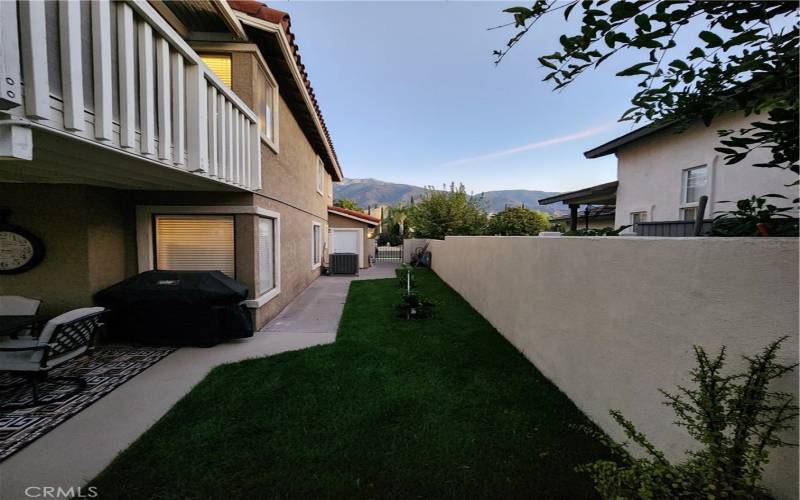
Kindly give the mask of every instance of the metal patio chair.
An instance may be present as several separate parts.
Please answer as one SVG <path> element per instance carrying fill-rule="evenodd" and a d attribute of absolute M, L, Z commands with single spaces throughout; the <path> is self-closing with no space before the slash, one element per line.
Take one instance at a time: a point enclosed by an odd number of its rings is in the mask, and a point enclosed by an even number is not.
<path fill-rule="evenodd" d="M 0 316 L 32 316 L 36 315 L 40 306 L 42 301 L 38 299 L 15 295 L 0 295 Z M 14 337 L 33 338 L 35 332 L 30 328 L 24 328 L 16 333 Z"/>
<path fill-rule="evenodd" d="M 17 402 L 4 403 L 0 402 L 0 409 L 6 410 L 28 408 L 63 401 L 82 391 L 86 385 L 86 381 L 80 377 L 68 376 L 47 377 L 50 371 L 66 362 L 84 354 L 90 353 L 98 330 L 104 325 L 102 318 L 105 309 L 101 307 L 93 307 L 73 310 L 58 316 L 48 321 L 37 338 L 27 339 L 14 339 L 0 342 L 0 372 L 8 372 L 23 377 L 23 382 L 2 388 L 15 390 L 22 384 L 30 385 L 31 397 Z M 47 397 L 49 394 L 41 394 L 40 385 L 44 380 L 57 386 L 54 392 L 66 386 L 73 386 L 72 389 L 54 397 Z"/>

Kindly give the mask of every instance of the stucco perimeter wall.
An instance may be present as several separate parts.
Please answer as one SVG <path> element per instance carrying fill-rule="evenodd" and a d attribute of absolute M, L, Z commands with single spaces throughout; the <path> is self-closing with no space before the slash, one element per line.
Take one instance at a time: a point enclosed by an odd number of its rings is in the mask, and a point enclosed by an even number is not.
<path fill-rule="evenodd" d="M 426 244 L 428 244 L 430 240 L 426 239 L 414 238 L 408 238 L 403 241 L 403 263 L 411 263 L 411 258 L 415 251 L 419 248 L 424 248 Z M 430 250 L 430 246 L 428 246 L 428 250 Z"/>
<path fill-rule="evenodd" d="M 431 242 L 433 269 L 615 440 L 623 437 L 607 413 L 609 409 L 618 409 L 674 460 L 693 442 L 673 421 L 674 415 L 656 389 L 673 390 L 677 384 L 690 384 L 687 373 L 695 365 L 691 346 L 698 343 L 713 353 L 723 344 L 729 347 L 729 370 L 743 367 L 740 354 L 754 354 L 771 341 L 787 334 L 790 338 L 780 353 L 783 361 L 791 363 L 798 360 L 798 244 L 793 239 L 724 238 L 451 237 Z M 798 449 L 785 448 L 774 452 L 765 479 L 778 498 L 798 498 Z M 798 394 L 798 378 L 796 372 L 775 384 L 775 389 Z M 797 432 L 786 437 L 796 443 Z"/>

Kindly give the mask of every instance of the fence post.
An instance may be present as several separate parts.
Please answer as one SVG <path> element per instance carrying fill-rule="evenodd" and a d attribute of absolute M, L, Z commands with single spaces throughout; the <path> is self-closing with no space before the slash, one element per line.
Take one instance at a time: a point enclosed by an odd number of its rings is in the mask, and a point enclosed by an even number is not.
<path fill-rule="evenodd" d="M 705 211 L 708 201 L 708 196 L 704 195 L 699 198 L 697 210 L 695 216 L 693 236 L 700 236 L 702 231 Z"/>

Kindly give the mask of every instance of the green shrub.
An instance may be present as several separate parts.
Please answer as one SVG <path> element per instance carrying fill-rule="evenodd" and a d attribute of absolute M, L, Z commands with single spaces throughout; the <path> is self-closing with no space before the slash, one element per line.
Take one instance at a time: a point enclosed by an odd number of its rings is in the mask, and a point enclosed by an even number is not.
<path fill-rule="evenodd" d="M 786 207 L 780 208 L 767 202 L 767 198 L 786 199 L 783 195 L 769 194 L 758 197 L 754 196 L 748 199 L 743 199 L 736 202 L 736 210 L 718 212 L 712 223 L 712 236 L 758 236 L 760 224 L 769 236 L 798 237 L 798 220 L 787 213 L 793 211 L 793 207 Z"/>
<path fill-rule="evenodd" d="M 433 314 L 434 302 L 413 291 L 409 294 L 404 292 L 400 302 L 396 307 L 397 316 L 406 319 L 422 319 L 431 317 Z"/>
<path fill-rule="evenodd" d="M 797 365 L 784 365 L 776 362 L 776 354 L 785 337 L 769 345 L 753 358 L 745 357 L 748 366 L 745 372 L 726 376 L 721 373 L 725 362 L 725 347 L 711 359 L 699 345 L 694 347 L 698 367 L 690 372 L 697 388 L 691 389 L 679 386 L 675 394 L 661 391 L 666 398 L 665 404 L 673 408 L 677 416 L 676 424 L 683 427 L 702 446 L 696 451 L 690 451 L 681 463 L 670 463 L 663 454 L 618 411 L 610 412 L 615 421 L 622 427 L 628 440 L 640 446 L 646 454 L 644 458 L 634 458 L 627 451 L 627 443 L 617 444 L 598 432 L 587 431 L 611 447 L 620 461 L 601 460 L 578 468 L 591 474 L 598 492 L 606 499 L 642 498 L 651 499 L 683 498 L 690 499 L 741 498 L 755 499 L 770 498 L 761 483 L 762 471 L 767 462 L 769 448 L 794 445 L 782 440 L 777 434 L 792 428 L 799 411 L 790 394 L 769 391 L 769 384 L 774 380 L 793 370 Z"/>
<path fill-rule="evenodd" d="M 624 225 L 615 230 L 613 227 L 593 228 L 586 228 L 578 229 L 574 231 L 570 230 L 564 233 L 565 236 L 617 236 L 623 231 L 632 226 L 628 225 Z"/>

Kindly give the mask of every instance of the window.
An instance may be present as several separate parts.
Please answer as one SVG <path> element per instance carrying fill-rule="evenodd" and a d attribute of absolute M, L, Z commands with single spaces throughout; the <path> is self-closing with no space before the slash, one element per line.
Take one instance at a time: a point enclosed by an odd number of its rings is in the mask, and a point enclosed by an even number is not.
<path fill-rule="evenodd" d="M 317 192 L 322 196 L 324 192 L 324 186 L 325 174 L 324 165 L 321 159 L 317 156 L 316 177 L 316 186 Z"/>
<path fill-rule="evenodd" d="M 680 209 L 680 217 L 684 220 L 693 220 L 695 218 L 700 197 L 707 194 L 708 178 L 708 170 L 706 165 L 699 166 L 683 170 L 682 179 L 682 189 Z"/>
<path fill-rule="evenodd" d="M 224 84 L 230 88 L 232 85 L 232 81 L 231 56 L 228 54 L 200 54 L 200 56 L 205 63 Z"/>
<path fill-rule="evenodd" d="M 639 223 L 647 221 L 647 212 L 642 211 L 640 212 L 635 212 L 631 213 L 631 223 L 635 232 L 636 227 Z"/>
<path fill-rule="evenodd" d="M 683 196 L 682 203 L 686 205 L 697 204 L 701 196 L 705 195 L 707 191 L 707 167 L 704 165 L 688 169 L 683 171 Z"/>
<path fill-rule="evenodd" d="M 231 277 L 235 277 L 235 258 L 234 221 L 233 216 L 199 215 L 156 215 L 155 220 L 155 269 L 180 271 L 187 270 L 218 270 Z"/>
<path fill-rule="evenodd" d="M 314 222 L 312 226 L 312 270 L 321 265 L 322 243 L 322 239 L 321 224 Z"/>
<path fill-rule="evenodd" d="M 260 132 L 263 138 L 270 142 L 276 142 L 276 122 L 277 96 L 278 95 L 276 86 L 259 66 L 257 73 L 255 93 L 257 112 L 259 118 Z"/>
<path fill-rule="evenodd" d="M 259 295 L 266 293 L 276 287 L 275 256 L 275 219 L 261 217 L 258 220 L 258 287 Z"/>

